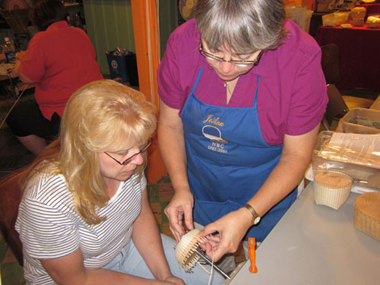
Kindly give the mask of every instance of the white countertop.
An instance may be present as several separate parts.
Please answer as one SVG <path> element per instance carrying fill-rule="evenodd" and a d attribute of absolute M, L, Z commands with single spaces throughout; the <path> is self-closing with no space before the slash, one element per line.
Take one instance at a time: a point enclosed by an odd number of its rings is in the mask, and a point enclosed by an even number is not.
<path fill-rule="evenodd" d="M 324 206 L 315 204 L 313 193 L 312 183 L 311 182 L 256 251 L 256 265 L 258 269 L 258 273 L 249 273 L 250 262 L 248 260 L 235 277 L 230 280 L 229 285 L 266 284 L 274 285 L 321 284 L 347 285 L 351 284 L 362 285 L 380 284 L 380 241 L 373 238 L 354 228 L 353 219 L 354 200 L 358 195 L 352 192 L 346 203 L 337 210 Z"/>

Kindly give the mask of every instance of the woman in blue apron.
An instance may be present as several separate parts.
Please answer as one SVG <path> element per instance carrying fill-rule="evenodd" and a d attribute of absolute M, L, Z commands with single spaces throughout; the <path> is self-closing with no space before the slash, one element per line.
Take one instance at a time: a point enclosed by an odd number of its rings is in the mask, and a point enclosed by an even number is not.
<path fill-rule="evenodd" d="M 327 103 L 326 86 L 320 64 L 320 49 L 316 43 L 293 23 L 286 20 L 282 1 L 257 1 L 199 0 L 195 12 L 195 20 L 191 20 L 180 26 L 170 37 L 165 54 L 158 71 L 160 102 L 160 113 L 158 134 L 160 150 L 175 191 L 175 195 L 165 210 L 173 234 L 178 241 L 185 230 L 193 228 L 193 221 L 205 226 L 202 235 L 218 233 L 218 237 L 212 237 L 212 246 L 207 246 L 207 253 L 217 260 L 225 254 L 235 252 L 242 240 L 252 237 L 261 242 L 284 214 L 296 198 L 298 185 L 310 160 L 320 123 Z"/>
<path fill-rule="evenodd" d="M 209 105 L 202 102 L 195 96 L 197 86 L 203 72 L 201 68 L 192 91 L 182 111 L 182 120 L 184 129 L 190 188 L 194 196 L 195 202 L 193 215 L 195 221 L 202 225 L 207 225 L 219 219 L 225 215 L 241 208 L 255 195 L 278 162 L 282 151 L 282 146 L 269 146 L 262 137 L 257 112 L 257 100 L 260 77 L 258 75 L 253 106 L 245 108 L 227 108 Z M 289 195 L 275 206 L 264 216 L 259 224 L 248 231 L 247 236 L 255 237 L 258 241 L 262 241 L 296 198 L 296 191 L 292 191 Z M 223 124 L 216 127 L 206 119 L 212 114 L 216 118 L 223 118 Z"/>

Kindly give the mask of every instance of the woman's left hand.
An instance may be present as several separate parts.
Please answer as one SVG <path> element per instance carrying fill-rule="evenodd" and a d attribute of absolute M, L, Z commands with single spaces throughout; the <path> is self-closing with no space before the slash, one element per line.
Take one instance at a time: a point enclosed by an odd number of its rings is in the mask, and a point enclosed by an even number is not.
<path fill-rule="evenodd" d="M 206 254 L 216 262 L 226 253 L 234 253 L 238 248 L 244 236 L 249 228 L 251 224 L 252 216 L 247 210 L 243 209 L 239 209 L 239 210 L 231 212 L 218 220 L 206 226 L 200 234 L 201 236 L 205 237 L 214 233 L 218 232 L 220 236 L 209 236 L 208 239 L 211 242 L 203 244 L 206 250 Z"/>

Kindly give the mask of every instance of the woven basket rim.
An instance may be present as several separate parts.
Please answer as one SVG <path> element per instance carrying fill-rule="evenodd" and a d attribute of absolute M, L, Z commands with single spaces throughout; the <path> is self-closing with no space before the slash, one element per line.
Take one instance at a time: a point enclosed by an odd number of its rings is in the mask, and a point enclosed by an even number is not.
<path fill-rule="evenodd" d="M 380 196 L 380 192 L 368 192 L 370 193 L 365 193 L 360 195 L 355 199 L 354 204 L 354 208 L 365 214 L 369 217 L 373 218 L 375 220 L 380 222 Z M 360 207 L 359 209 L 359 206 L 363 206 L 362 204 L 365 203 L 364 206 L 369 205 L 368 204 L 368 202 L 375 204 L 370 206 L 372 211 L 373 207 L 375 208 L 375 213 L 369 212 L 369 211 L 368 207 Z M 372 215 L 374 214 L 378 214 L 376 216 Z M 376 209 L 379 209 L 379 211 L 376 211 Z"/>

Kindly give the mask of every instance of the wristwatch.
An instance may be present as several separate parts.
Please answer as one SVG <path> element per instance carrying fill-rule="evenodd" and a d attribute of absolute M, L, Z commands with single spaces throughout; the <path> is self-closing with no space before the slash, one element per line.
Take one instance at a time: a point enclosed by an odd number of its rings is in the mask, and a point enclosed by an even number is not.
<path fill-rule="evenodd" d="M 244 205 L 244 209 L 245 208 L 252 214 L 252 218 L 251 225 L 255 225 L 259 223 L 261 218 L 257 213 L 253 207 L 249 204 L 248 203 Z"/>

